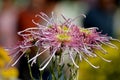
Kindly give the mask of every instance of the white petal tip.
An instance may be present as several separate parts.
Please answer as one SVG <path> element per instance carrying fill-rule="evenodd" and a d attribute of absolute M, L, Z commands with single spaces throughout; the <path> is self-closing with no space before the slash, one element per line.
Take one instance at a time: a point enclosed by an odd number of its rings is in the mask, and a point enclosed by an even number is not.
<path fill-rule="evenodd" d="M 42 71 L 45 70 L 41 68 L 38 70 Z"/>
<path fill-rule="evenodd" d="M 96 69 L 100 68 L 100 66 L 92 66 Z"/>
<path fill-rule="evenodd" d="M 79 66 L 75 66 L 78 68 L 79 68 Z"/>

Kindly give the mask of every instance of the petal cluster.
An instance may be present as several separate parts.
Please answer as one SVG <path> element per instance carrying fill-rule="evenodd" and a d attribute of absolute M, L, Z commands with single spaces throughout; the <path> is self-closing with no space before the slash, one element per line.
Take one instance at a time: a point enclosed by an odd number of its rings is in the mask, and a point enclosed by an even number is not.
<path fill-rule="evenodd" d="M 37 57 L 44 53 L 45 51 L 49 50 L 49 52 L 50 56 L 41 64 L 40 70 L 44 70 L 49 63 L 55 56 L 60 54 L 61 55 L 61 59 L 60 63 L 64 63 L 65 62 L 64 60 L 66 53 L 69 57 L 69 58 L 78 69 L 79 67 L 75 62 L 74 57 L 77 56 L 79 57 L 80 61 L 84 60 L 89 63 L 89 64 L 95 68 L 97 68 L 100 66 L 95 66 L 91 63 L 88 60 L 89 57 L 99 57 L 104 60 L 108 62 L 110 62 L 110 61 L 105 59 L 101 56 L 95 53 L 94 50 L 95 49 L 99 50 L 105 54 L 106 52 L 107 51 L 102 48 L 102 44 L 108 45 L 113 48 L 117 48 L 115 45 L 110 42 L 110 40 L 117 40 L 112 38 L 107 36 L 108 35 L 103 35 L 99 32 L 97 32 L 98 27 L 97 29 L 96 27 L 90 28 L 83 28 L 79 26 L 78 26 L 73 23 L 74 19 L 68 18 L 68 19 L 64 16 L 62 15 L 64 22 L 59 21 L 56 15 L 52 13 L 52 17 L 50 18 L 45 14 L 43 13 L 41 13 L 37 15 L 34 17 L 39 17 L 46 21 L 47 22 L 46 25 L 41 25 L 33 20 L 32 20 L 34 24 L 36 24 L 37 27 L 35 28 L 29 28 L 25 30 L 18 32 L 19 35 L 23 37 L 23 42 L 22 40 L 13 51 L 12 54 L 15 55 L 14 57 L 19 53 L 21 52 L 22 53 L 18 59 L 13 65 L 15 65 L 18 60 L 24 55 L 26 51 L 30 49 L 30 48 L 35 46 L 38 47 L 38 50 L 35 56 L 28 61 L 28 62 L 32 62 L 32 64 L 36 62 Z M 41 46 L 45 50 L 40 51 Z M 61 53 L 57 53 L 60 51 L 61 51 Z M 14 51 L 15 49 L 16 51 L 16 52 Z"/>

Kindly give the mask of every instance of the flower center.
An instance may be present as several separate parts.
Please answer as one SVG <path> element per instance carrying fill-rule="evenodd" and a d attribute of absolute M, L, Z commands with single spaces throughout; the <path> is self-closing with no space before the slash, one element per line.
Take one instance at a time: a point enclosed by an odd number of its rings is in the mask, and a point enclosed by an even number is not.
<path fill-rule="evenodd" d="M 58 27 L 60 31 L 67 32 L 69 31 L 69 28 L 66 26 L 61 26 L 59 27 Z"/>
<path fill-rule="evenodd" d="M 63 42 L 64 41 L 70 41 L 71 39 L 71 38 L 68 34 L 64 33 L 60 34 L 57 34 L 56 37 L 58 40 Z"/>

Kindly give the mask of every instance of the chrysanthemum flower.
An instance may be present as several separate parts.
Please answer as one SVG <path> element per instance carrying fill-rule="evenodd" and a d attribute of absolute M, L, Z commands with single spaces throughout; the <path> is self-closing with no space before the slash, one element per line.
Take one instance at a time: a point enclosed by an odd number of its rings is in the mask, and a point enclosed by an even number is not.
<path fill-rule="evenodd" d="M 23 31 L 18 32 L 19 35 L 23 37 L 24 41 L 22 41 L 22 44 L 18 45 L 19 50 L 17 52 L 18 54 L 21 50 L 23 52 L 20 57 L 31 47 L 35 46 L 39 47 L 43 47 L 44 49 L 44 50 L 40 52 L 39 48 L 38 50 L 38 51 L 35 56 L 28 61 L 28 62 L 32 62 L 32 64 L 36 62 L 37 57 L 44 53 L 45 51 L 49 50 L 50 54 L 50 55 L 41 65 L 40 70 L 44 70 L 50 62 L 56 55 L 60 55 L 61 56 L 61 60 L 60 63 L 64 63 L 64 55 L 68 54 L 70 59 L 76 67 L 79 68 L 79 67 L 76 63 L 74 59 L 74 56 L 78 56 L 80 60 L 80 61 L 84 60 L 89 63 L 89 64 L 95 68 L 99 68 L 99 66 L 95 66 L 91 63 L 88 60 L 89 57 L 99 57 L 104 60 L 108 62 L 110 62 L 110 60 L 107 60 L 105 59 L 101 56 L 95 53 L 94 50 L 95 49 L 99 50 L 104 53 L 108 53 L 102 48 L 102 44 L 108 45 L 113 48 L 117 48 L 114 44 L 110 43 L 110 40 L 116 40 L 112 38 L 105 35 L 103 35 L 99 32 L 97 32 L 97 28 L 93 27 L 94 28 L 81 28 L 81 27 L 76 25 L 73 23 L 71 23 L 75 20 L 73 19 L 68 18 L 70 19 L 65 18 L 62 14 L 62 16 L 65 21 L 63 22 L 58 22 L 57 16 L 52 14 L 52 17 L 50 18 L 45 14 L 44 13 L 40 13 L 40 14 L 35 16 L 35 17 L 39 17 L 46 21 L 47 23 L 48 24 L 44 26 L 37 23 L 33 20 L 33 23 L 37 25 L 39 27 L 35 28 L 29 28 Z M 60 51 L 61 51 L 61 53 L 57 53 Z"/>

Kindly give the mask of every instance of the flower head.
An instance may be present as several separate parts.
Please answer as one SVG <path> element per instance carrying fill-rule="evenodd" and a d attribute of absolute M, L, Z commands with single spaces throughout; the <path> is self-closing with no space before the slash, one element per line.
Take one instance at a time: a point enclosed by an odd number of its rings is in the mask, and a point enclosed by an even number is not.
<path fill-rule="evenodd" d="M 39 47 L 43 47 L 45 49 L 42 51 L 38 50 L 35 56 L 28 61 L 29 62 L 35 63 L 38 56 L 39 56 L 45 52 L 45 51 L 50 50 L 50 55 L 41 65 L 40 70 L 44 70 L 54 56 L 56 56 L 57 52 L 60 50 L 62 50 L 61 55 L 62 56 L 61 59 L 60 63 L 64 63 L 64 55 L 68 54 L 70 59 L 76 67 L 79 68 L 79 66 L 75 63 L 74 56 L 78 56 L 80 60 L 80 61 L 84 60 L 89 63 L 89 64 L 95 68 L 97 68 L 100 66 L 95 66 L 91 63 L 88 61 L 88 57 L 99 57 L 104 60 L 108 62 L 110 62 L 110 60 L 107 60 L 105 59 L 101 56 L 95 53 L 93 49 L 96 49 L 101 51 L 104 53 L 106 53 L 106 50 L 103 49 L 101 45 L 102 44 L 108 45 L 114 48 L 117 48 L 114 44 L 110 43 L 110 40 L 116 40 L 112 38 L 105 35 L 103 35 L 99 32 L 97 32 L 97 29 L 99 29 L 94 27 L 92 28 L 82 28 L 78 26 L 71 22 L 75 19 L 68 18 L 70 19 L 64 18 L 66 17 L 62 15 L 62 16 L 65 21 L 63 23 L 59 22 L 61 23 L 56 22 L 58 21 L 57 16 L 52 13 L 52 17 L 50 18 L 45 14 L 44 13 L 40 13 L 40 14 L 35 16 L 35 17 L 39 17 L 46 21 L 47 23 L 45 26 L 41 25 L 33 20 L 33 23 L 37 25 L 39 27 L 35 28 L 29 28 L 23 31 L 18 32 L 19 35 L 23 37 L 24 41 L 23 39 L 22 44 L 18 45 L 19 51 L 18 49 L 17 53 L 21 51 L 23 52 L 23 55 L 30 47 L 37 46 L 39 49 Z"/>

